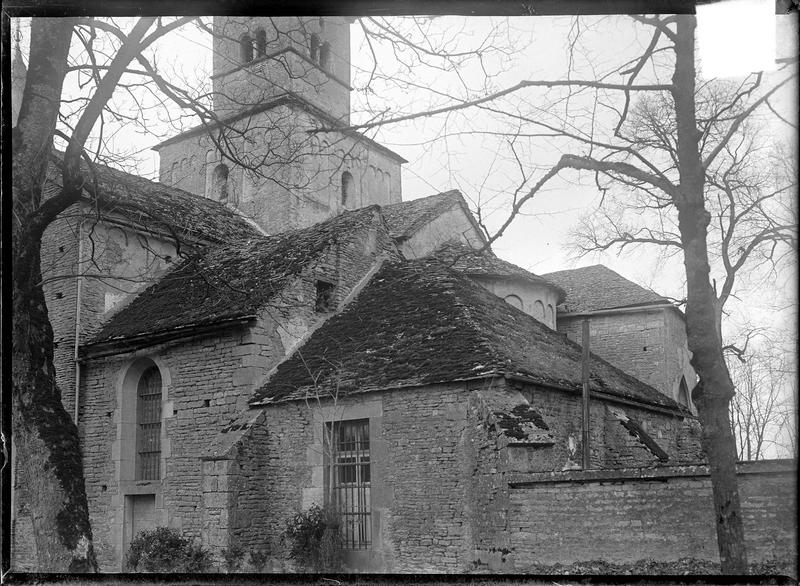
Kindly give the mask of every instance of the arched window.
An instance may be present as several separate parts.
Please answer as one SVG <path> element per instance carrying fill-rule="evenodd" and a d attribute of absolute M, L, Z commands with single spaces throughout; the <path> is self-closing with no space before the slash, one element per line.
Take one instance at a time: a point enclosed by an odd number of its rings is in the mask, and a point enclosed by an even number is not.
<path fill-rule="evenodd" d="M 341 191 L 341 202 L 343 206 L 347 206 L 350 198 L 352 194 L 353 184 L 353 177 L 351 173 L 346 170 L 342 175 L 341 182 L 342 180 Z"/>
<path fill-rule="evenodd" d="M 522 301 L 517 295 L 511 294 L 504 297 L 504 300 L 511 305 L 520 310 L 522 310 Z"/>
<path fill-rule="evenodd" d="M 253 59 L 253 43 L 251 38 L 249 34 L 243 34 L 240 38 L 240 58 L 242 63 L 250 63 Z"/>
<path fill-rule="evenodd" d="M 318 63 L 319 59 L 320 40 L 318 34 L 311 34 L 310 37 L 309 47 L 309 51 L 310 57 L 313 62 Z"/>
<path fill-rule="evenodd" d="M 534 304 L 534 309 L 533 316 L 543 322 L 545 315 L 545 311 L 544 304 L 540 300 L 536 300 Z"/>
<path fill-rule="evenodd" d="M 683 375 L 680 382 L 679 387 L 678 399 L 680 403 L 686 406 L 690 406 L 690 397 L 687 383 Z"/>
<path fill-rule="evenodd" d="M 264 57 L 266 54 L 266 33 L 264 29 L 259 29 L 256 33 L 256 39 L 255 44 L 257 57 Z"/>
<path fill-rule="evenodd" d="M 319 60 L 319 64 L 322 69 L 329 72 L 330 62 L 330 45 L 326 42 L 321 45 L 320 49 Z"/>
<path fill-rule="evenodd" d="M 222 202 L 226 202 L 228 195 L 228 180 L 229 172 L 228 167 L 224 164 L 220 164 L 215 167 L 212 178 L 212 196 Z"/>
<path fill-rule="evenodd" d="M 158 366 L 152 365 L 142 373 L 137 386 L 136 475 L 136 480 L 160 480 L 161 442 L 160 444 L 161 426 L 162 379 Z"/>
<path fill-rule="evenodd" d="M 547 308 L 547 318 L 549 323 L 553 325 L 554 328 L 555 326 L 555 320 L 554 309 L 552 305 L 548 303 Z"/>

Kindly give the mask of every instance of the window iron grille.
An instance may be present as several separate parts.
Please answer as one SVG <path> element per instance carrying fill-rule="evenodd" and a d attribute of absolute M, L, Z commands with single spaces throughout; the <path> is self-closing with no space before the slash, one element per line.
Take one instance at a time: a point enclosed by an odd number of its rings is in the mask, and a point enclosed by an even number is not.
<path fill-rule="evenodd" d="M 327 460 L 326 473 L 326 494 L 330 505 L 338 512 L 342 525 L 342 537 L 345 549 L 368 549 L 371 545 L 371 501 L 370 486 L 371 482 L 369 432 L 369 420 L 364 420 L 328 423 L 326 427 Z"/>
<path fill-rule="evenodd" d="M 151 366 L 143 374 L 138 383 L 137 395 L 137 461 L 136 480 L 160 480 L 160 463 L 161 449 L 160 445 L 162 382 L 160 372 L 156 366 Z"/>

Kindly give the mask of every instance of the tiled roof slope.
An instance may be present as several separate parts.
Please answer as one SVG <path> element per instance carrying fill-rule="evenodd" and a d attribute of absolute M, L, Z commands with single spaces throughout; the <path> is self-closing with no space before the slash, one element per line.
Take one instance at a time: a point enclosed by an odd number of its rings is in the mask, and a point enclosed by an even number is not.
<path fill-rule="evenodd" d="M 430 255 L 445 264 L 465 274 L 476 276 L 489 275 L 521 278 L 536 283 L 547 285 L 559 291 L 560 303 L 566 294 L 562 289 L 543 278 L 520 267 L 497 257 L 491 250 L 486 250 L 480 253 L 463 242 L 448 242 Z"/>
<path fill-rule="evenodd" d="M 405 240 L 414 234 L 417 230 L 442 213 L 458 205 L 463 205 L 466 209 L 466 205 L 461 194 L 457 189 L 426 197 L 394 204 L 382 206 L 382 212 L 389 228 L 390 235 L 396 240 Z"/>
<path fill-rule="evenodd" d="M 253 237 L 259 234 L 258 230 L 243 217 L 219 202 L 99 164 L 95 164 L 97 179 L 97 198 L 105 213 L 119 214 L 133 224 L 147 230 L 161 230 L 179 238 L 188 236 L 214 242 L 222 242 Z M 62 174 L 56 164 L 51 164 L 47 177 L 59 186 Z M 86 189 L 93 193 L 93 175 L 84 162 L 83 169 L 88 184 Z M 59 153 L 54 153 L 57 161 L 63 156 Z"/>
<path fill-rule="evenodd" d="M 557 385 L 581 392 L 581 347 L 495 296 L 465 276 L 435 260 L 422 259 L 385 265 L 343 312 L 331 318 L 307 340 L 302 347 L 277 367 L 266 384 L 257 391 L 250 404 L 299 399 L 320 392 L 347 393 L 425 385 L 467 379 L 494 374 L 520 375 L 544 385 Z M 594 355 L 591 364 L 591 389 L 680 411 L 679 405 L 655 389 L 617 369 Z"/>
<path fill-rule="evenodd" d="M 157 333 L 180 327 L 204 325 L 253 315 L 332 244 L 348 241 L 360 228 L 375 224 L 379 207 L 371 206 L 357 211 L 345 213 L 325 222 L 307 228 L 232 243 L 204 251 L 178 265 L 158 282 L 145 290 L 105 324 L 92 343 L 138 335 Z"/>
<path fill-rule="evenodd" d="M 594 265 L 588 267 L 559 271 L 542 275 L 545 279 L 557 285 L 566 291 L 566 299 L 563 304 L 563 312 L 575 313 L 627 307 L 641 305 L 648 305 L 670 303 L 667 299 L 634 283 L 603 265 Z"/>

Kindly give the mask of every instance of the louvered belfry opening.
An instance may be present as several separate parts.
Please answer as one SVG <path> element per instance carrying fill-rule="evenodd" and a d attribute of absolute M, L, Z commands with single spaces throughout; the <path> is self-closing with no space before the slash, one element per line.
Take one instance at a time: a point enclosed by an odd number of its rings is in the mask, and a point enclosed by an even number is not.
<path fill-rule="evenodd" d="M 162 379 L 158 369 L 154 364 L 144 372 L 139 380 L 137 392 L 137 453 L 136 480 L 160 480 L 160 464 L 161 448 L 160 444 L 161 420 Z"/>
<path fill-rule="evenodd" d="M 345 549 L 368 549 L 371 544 L 370 466 L 369 419 L 328 423 L 326 430 L 326 458 L 328 462 L 326 469 L 326 492 L 331 504 L 339 514 L 342 522 L 342 535 Z"/>

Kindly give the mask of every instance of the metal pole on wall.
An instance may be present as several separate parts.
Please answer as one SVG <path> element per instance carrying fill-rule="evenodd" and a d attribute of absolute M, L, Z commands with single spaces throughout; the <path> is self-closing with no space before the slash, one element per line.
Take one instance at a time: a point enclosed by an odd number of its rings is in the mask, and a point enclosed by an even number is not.
<path fill-rule="evenodd" d="M 582 356 L 582 462 L 584 471 L 590 469 L 590 436 L 589 431 L 590 427 L 589 404 L 589 386 L 590 374 L 589 363 L 590 359 L 589 340 L 589 319 L 584 319 L 582 325 L 582 347 L 583 351 Z"/>

